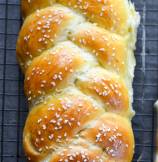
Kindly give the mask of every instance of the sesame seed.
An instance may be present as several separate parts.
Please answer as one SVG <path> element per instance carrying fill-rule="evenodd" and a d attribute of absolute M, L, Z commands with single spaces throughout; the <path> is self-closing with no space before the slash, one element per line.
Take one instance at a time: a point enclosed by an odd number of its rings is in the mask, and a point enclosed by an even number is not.
<path fill-rule="evenodd" d="M 69 119 L 72 121 L 73 121 L 76 119 L 74 118 Z"/>
<path fill-rule="evenodd" d="M 64 134 L 64 137 L 68 136 L 67 135 L 66 131 Z"/>
<path fill-rule="evenodd" d="M 39 135 L 41 135 L 41 131 L 39 129 L 38 134 Z"/>
<path fill-rule="evenodd" d="M 73 71 L 73 69 L 70 69 L 71 74 Z"/>
<path fill-rule="evenodd" d="M 80 126 L 81 125 L 80 122 L 77 122 L 77 125 Z"/>
<path fill-rule="evenodd" d="M 50 134 L 52 135 L 49 135 L 49 139 L 52 140 L 54 136 L 54 134 Z"/>
<path fill-rule="evenodd" d="M 29 157 L 26 158 L 30 161 L 31 161 L 31 158 Z"/>
<path fill-rule="evenodd" d="M 42 118 L 38 119 L 37 123 L 39 123 L 43 120 L 41 119 Z"/>
<path fill-rule="evenodd" d="M 46 125 L 44 123 L 42 126 L 43 131 L 44 130 L 46 130 Z"/>
<path fill-rule="evenodd" d="M 64 124 L 67 124 L 68 122 L 68 120 L 64 120 Z"/>
<path fill-rule="evenodd" d="M 40 148 L 38 150 L 39 152 L 43 152 L 41 151 L 44 149 Z"/>

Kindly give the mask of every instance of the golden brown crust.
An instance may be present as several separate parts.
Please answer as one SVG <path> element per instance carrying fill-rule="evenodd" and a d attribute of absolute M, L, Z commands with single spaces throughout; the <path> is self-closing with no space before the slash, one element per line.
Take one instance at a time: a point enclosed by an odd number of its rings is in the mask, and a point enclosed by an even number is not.
<path fill-rule="evenodd" d="M 38 9 L 41 9 L 51 5 L 56 1 L 54 0 L 21 0 L 21 6 L 22 14 L 24 18 L 30 14 L 34 11 Z"/>
<path fill-rule="evenodd" d="M 30 2 L 27 1 L 29 0 L 22 0 L 22 9 L 24 16 L 28 15 L 34 11 L 38 9 L 44 8 L 47 6 L 51 6 L 54 2 L 59 3 L 72 8 L 75 10 L 79 11 L 80 13 L 84 15 L 93 22 L 97 23 L 105 28 L 107 28 L 109 30 L 114 31 L 118 33 L 123 34 L 128 31 L 128 26 L 127 28 L 128 22 L 128 16 L 127 3 L 129 3 L 125 0 L 98 0 L 80 0 L 82 1 L 74 0 L 48 0 L 30 0 Z"/>
<path fill-rule="evenodd" d="M 36 58 L 32 61 L 32 63 L 27 70 L 25 76 L 26 76 L 25 83 L 24 88 L 25 86 L 25 92 L 29 100 L 30 101 L 31 101 L 37 97 L 51 92 L 56 89 L 64 82 L 64 86 L 66 86 L 66 79 L 72 74 L 76 71 L 76 69 L 80 67 L 83 63 L 84 62 L 81 56 L 79 56 L 76 50 L 72 49 L 71 48 L 71 43 L 67 42 L 68 43 L 64 43 L 53 49 L 49 50 L 45 52 L 40 56 Z M 66 48 L 66 47 L 70 45 L 70 48 Z"/>
<path fill-rule="evenodd" d="M 100 158 L 103 158 L 110 162 L 111 161 L 130 162 L 132 158 L 132 155 L 134 147 L 134 140 L 132 130 L 129 121 L 120 116 L 108 113 L 102 116 L 100 115 L 103 113 L 102 109 L 94 107 L 85 100 L 80 96 L 68 96 L 58 99 L 52 99 L 44 105 L 42 104 L 34 108 L 29 115 L 26 124 L 24 132 L 24 146 L 26 153 L 33 161 L 37 161 L 46 157 L 50 153 L 57 149 L 61 144 L 63 145 L 71 143 L 73 136 L 77 138 L 80 137 L 86 140 L 91 142 L 92 146 L 96 144 L 101 147 L 103 151 L 102 155 L 105 154 L 103 157 L 100 154 Z M 81 146 L 80 151 L 84 150 L 81 142 L 76 141 L 74 145 Z M 93 124 L 88 123 L 97 116 L 101 116 Z M 92 150 L 88 157 L 94 158 L 95 152 L 94 154 Z M 52 159 L 61 158 L 61 156 L 56 157 L 53 153 Z M 78 156 L 75 158 L 81 158 Z M 71 151 L 68 153 L 71 154 Z M 68 149 L 67 147 L 64 149 Z"/>
<path fill-rule="evenodd" d="M 86 130 L 82 132 L 82 136 L 87 139 L 97 144 L 103 148 L 108 157 L 108 160 L 111 161 L 116 160 L 114 161 L 119 161 L 130 162 L 132 159 L 132 155 L 134 147 L 134 139 L 130 123 L 129 122 L 129 121 L 121 117 L 114 114 L 107 113 L 101 117 L 98 121 L 89 128 Z"/>
<path fill-rule="evenodd" d="M 39 157 L 44 157 L 46 153 L 58 147 L 58 145 L 63 144 L 69 143 L 74 136 L 80 131 L 84 128 L 85 124 L 94 119 L 100 114 L 100 115 L 104 112 L 103 110 L 93 106 L 89 101 L 83 98 L 83 96 L 75 95 L 77 96 L 67 95 L 65 93 L 64 97 L 50 99 L 47 103 L 34 107 L 32 111 L 30 112 L 28 117 L 26 123 L 24 131 L 24 146 L 26 153 L 31 159 L 35 158 L 36 161 Z M 30 152 L 30 147 L 29 149 L 30 143 L 33 151 L 34 150 L 35 151 Z M 36 153 L 33 152 L 38 152 Z"/>
<path fill-rule="evenodd" d="M 94 148 L 83 146 L 80 147 L 76 146 L 71 146 L 68 148 L 66 148 L 56 153 L 50 161 L 51 162 L 60 162 L 58 161 L 62 162 L 69 161 L 74 162 L 81 161 L 79 162 L 89 161 L 93 161 L 98 162 L 102 160 L 103 160 L 102 154 L 103 156 L 103 151 L 99 148 L 94 147 Z"/>
<path fill-rule="evenodd" d="M 107 72 L 100 68 L 95 68 L 88 72 L 86 76 L 83 77 L 85 78 L 78 78 L 78 79 L 76 83 L 82 91 L 87 94 L 96 97 L 96 99 L 101 99 L 105 106 L 106 111 L 111 112 L 117 113 L 128 117 L 130 115 L 129 112 L 130 112 L 129 99 L 128 91 L 126 87 L 124 82 L 122 80 L 111 73 Z"/>
<path fill-rule="evenodd" d="M 131 125 L 132 103 L 132 81 L 134 65 L 134 59 L 133 52 L 136 36 L 137 21 L 133 20 L 138 18 L 133 5 L 126 0 L 21 0 L 22 11 L 24 19 L 24 23 L 18 37 L 16 50 L 18 60 L 25 75 L 25 79 L 24 86 L 26 95 L 30 103 L 30 111 L 24 128 L 23 139 L 24 149 L 29 161 L 34 162 L 131 162 L 134 151 L 134 139 Z"/>
<path fill-rule="evenodd" d="M 97 23 L 101 26 L 109 30 L 114 31 L 121 34 L 122 33 L 124 33 L 126 28 L 125 26 L 127 23 L 127 15 L 128 15 L 126 7 L 126 1 L 124 0 L 98 0 L 83 0 L 79 1 L 75 0 L 68 0 L 70 1 L 64 0 L 59 0 L 58 2 L 65 5 L 73 8 L 74 9 L 79 11 L 83 14 L 91 21 Z"/>
<path fill-rule="evenodd" d="M 17 56 L 20 62 L 20 64 L 24 66 L 24 70 L 29 65 L 25 64 L 30 60 L 42 53 L 44 51 L 50 48 L 55 44 L 55 40 L 57 39 L 59 34 L 65 29 L 74 18 L 71 12 L 63 7 L 59 6 L 53 6 L 55 7 L 51 7 L 44 9 L 43 9 L 39 12 L 37 12 L 28 17 L 25 21 L 19 34 L 19 37 L 17 43 Z"/>
<path fill-rule="evenodd" d="M 102 29 L 96 26 L 91 24 L 86 23 L 81 25 L 80 25 L 71 36 L 71 40 L 83 48 L 83 47 L 89 49 L 97 58 L 101 65 L 105 67 L 107 69 L 118 72 L 119 73 L 122 75 L 124 75 L 127 69 L 126 70 L 127 59 L 127 55 L 126 42 L 121 37 L 106 30 L 102 30 Z"/>

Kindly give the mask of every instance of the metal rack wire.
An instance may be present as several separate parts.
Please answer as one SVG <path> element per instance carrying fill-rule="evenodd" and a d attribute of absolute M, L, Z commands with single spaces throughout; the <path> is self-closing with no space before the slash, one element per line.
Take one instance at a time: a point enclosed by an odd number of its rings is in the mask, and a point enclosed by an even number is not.
<path fill-rule="evenodd" d="M 27 113 L 27 104 L 24 97 L 23 92 L 23 77 L 16 62 L 15 49 L 17 35 L 21 24 L 20 11 L 20 7 L 19 0 L 0 0 L 0 106 L 0 162 L 22 162 L 26 161 L 22 149 L 22 131 Z M 133 127 L 135 135 L 136 143 L 135 155 L 133 162 L 139 161 L 142 162 L 153 162 L 153 153 L 154 145 L 153 140 L 154 126 L 154 117 L 153 104 L 157 97 L 158 99 L 158 18 L 158 1 L 156 0 L 144 1 L 146 0 L 133 0 L 135 3 L 137 9 L 140 13 L 142 18 L 141 23 L 138 34 L 137 50 L 136 51 L 137 65 L 135 73 L 134 88 L 134 102 L 133 106 L 136 111 L 136 115 L 133 120 Z"/>

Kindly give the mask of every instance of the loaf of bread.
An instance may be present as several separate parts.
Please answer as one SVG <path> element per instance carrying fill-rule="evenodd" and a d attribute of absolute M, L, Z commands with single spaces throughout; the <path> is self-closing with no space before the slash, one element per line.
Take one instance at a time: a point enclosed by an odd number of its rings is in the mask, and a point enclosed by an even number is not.
<path fill-rule="evenodd" d="M 134 74 L 135 61 L 134 52 L 137 32 L 137 28 L 139 23 L 139 14 L 136 12 L 133 4 L 127 0 L 21 0 L 22 11 L 24 22 L 18 37 L 16 50 L 19 63 L 25 75 L 24 87 L 29 103 L 29 114 L 25 126 L 23 136 L 23 144 L 26 155 L 31 162 L 131 162 L 134 151 L 134 138 L 131 124 L 131 120 L 134 114 L 132 107 L 132 82 Z"/>

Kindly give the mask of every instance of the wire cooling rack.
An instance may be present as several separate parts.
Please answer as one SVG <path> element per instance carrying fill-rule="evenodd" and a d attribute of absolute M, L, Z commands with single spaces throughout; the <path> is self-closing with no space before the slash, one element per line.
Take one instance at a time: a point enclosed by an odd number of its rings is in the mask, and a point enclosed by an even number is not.
<path fill-rule="evenodd" d="M 26 160 L 24 154 L 22 150 L 22 131 L 26 117 L 27 113 L 27 104 L 23 92 L 23 77 L 20 71 L 16 61 L 15 48 L 17 36 L 21 24 L 20 11 L 20 5 L 19 0 L 0 0 L 0 128 L 0 162 L 25 162 Z M 135 155 L 133 162 L 152 162 L 153 160 L 154 144 L 153 140 L 154 126 L 154 117 L 153 104 L 157 97 L 158 98 L 158 0 L 151 0 L 147 1 L 143 0 L 134 0 L 137 9 L 141 15 L 141 24 L 139 28 L 138 35 L 137 48 L 136 52 L 137 66 L 135 71 L 134 88 L 134 101 L 133 106 L 136 111 L 136 115 L 133 120 L 133 125 L 136 143 Z"/>

